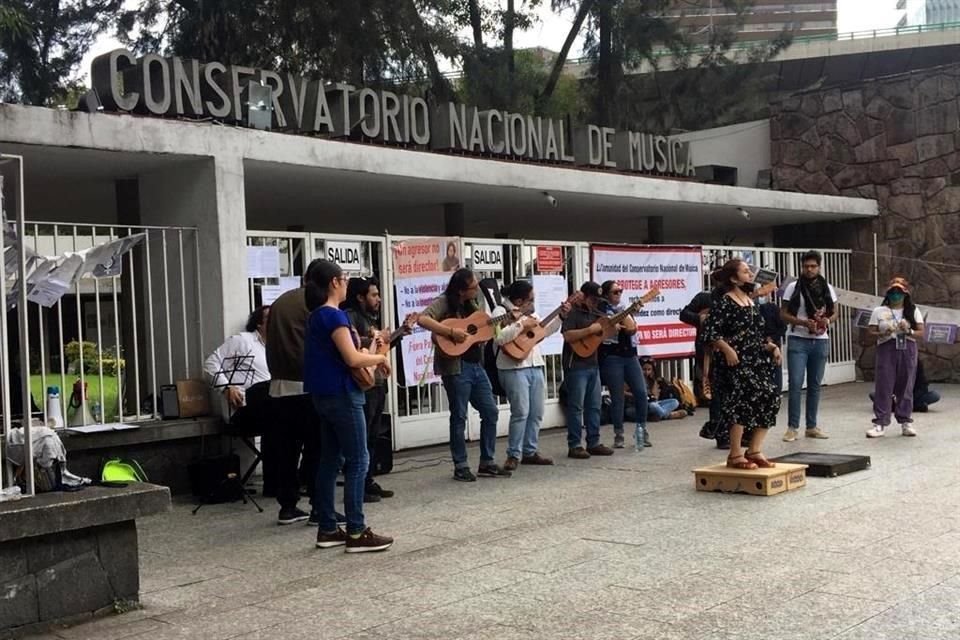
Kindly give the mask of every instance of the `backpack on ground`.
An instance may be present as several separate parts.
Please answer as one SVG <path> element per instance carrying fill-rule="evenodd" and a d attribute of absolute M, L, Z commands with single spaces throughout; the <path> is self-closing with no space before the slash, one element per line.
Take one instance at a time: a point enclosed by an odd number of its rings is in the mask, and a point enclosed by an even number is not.
<path fill-rule="evenodd" d="M 118 482 L 122 483 L 131 482 L 149 482 L 148 477 L 137 461 L 131 459 L 113 458 L 104 462 L 101 471 L 101 481 L 106 482 Z"/>
<path fill-rule="evenodd" d="M 687 410 L 697 407 L 696 398 L 691 388 L 680 378 L 674 378 L 671 385 L 677 393 L 682 408 Z"/>

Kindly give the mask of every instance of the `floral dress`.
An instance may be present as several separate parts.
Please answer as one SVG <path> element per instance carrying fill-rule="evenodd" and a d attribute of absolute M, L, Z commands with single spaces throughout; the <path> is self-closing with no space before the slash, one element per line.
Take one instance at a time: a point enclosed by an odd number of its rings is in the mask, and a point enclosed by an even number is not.
<path fill-rule="evenodd" d="M 722 339 L 736 352 L 739 358 L 739 364 L 732 367 L 727 364 L 726 359 L 719 350 L 714 353 L 712 363 L 713 394 L 719 398 L 720 408 L 718 419 L 720 429 L 727 430 L 734 425 L 743 425 L 748 431 L 757 428 L 768 428 L 774 425 L 780 407 L 781 395 L 776 388 L 774 380 L 775 364 L 772 356 L 765 348 L 764 322 L 757 305 L 740 306 L 730 296 L 724 295 L 714 299 L 703 329 L 703 340 L 707 343 Z"/>

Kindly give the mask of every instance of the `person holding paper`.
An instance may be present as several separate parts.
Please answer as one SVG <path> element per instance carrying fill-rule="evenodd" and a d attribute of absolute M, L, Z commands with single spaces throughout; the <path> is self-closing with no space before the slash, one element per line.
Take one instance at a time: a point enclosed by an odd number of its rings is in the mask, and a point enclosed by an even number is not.
<path fill-rule="evenodd" d="M 788 378 L 788 427 L 782 441 L 791 442 L 797 440 L 800 422 L 802 389 L 806 378 L 806 407 L 805 434 L 806 438 L 827 439 L 827 435 L 818 425 L 818 411 L 822 381 L 830 349 L 829 326 L 836 319 L 839 309 L 837 294 L 833 288 L 820 273 L 822 257 L 818 251 L 810 250 L 801 257 L 801 277 L 787 286 L 784 292 L 781 313 L 782 319 L 788 326 L 787 358 Z"/>
<path fill-rule="evenodd" d="M 545 363 L 538 344 L 523 360 L 515 360 L 499 348 L 496 361 L 500 382 L 507 394 L 511 411 L 505 471 L 515 471 L 520 463 L 527 465 L 553 465 L 553 460 L 540 454 L 538 448 L 539 433 L 544 413 L 545 387 Z M 501 346 L 513 341 L 524 332 L 535 327 L 541 322 L 534 310 L 534 292 L 532 284 L 525 280 L 517 280 L 501 291 L 505 304 L 523 313 L 518 320 L 499 331 L 494 340 L 496 345 Z M 570 311 L 570 303 L 564 302 L 557 317 L 544 327 L 548 336 L 560 330 L 562 320 Z M 506 312 L 507 308 L 496 308 L 493 313 L 498 316 Z"/>
<path fill-rule="evenodd" d="M 875 386 L 873 406 L 875 416 L 872 427 L 865 433 L 868 438 L 883 438 L 891 421 L 891 412 L 900 425 L 902 435 L 912 437 L 918 435 L 912 423 L 913 401 L 913 390 L 918 360 L 917 339 L 924 335 L 923 318 L 919 310 L 913 303 L 908 282 L 903 277 L 895 277 L 889 284 L 881 305 L 874 309 L 868 324 L 869 334 L 877 339 L 875 374 Z M 891 404 L 891 397 L 897 400 Z"/>

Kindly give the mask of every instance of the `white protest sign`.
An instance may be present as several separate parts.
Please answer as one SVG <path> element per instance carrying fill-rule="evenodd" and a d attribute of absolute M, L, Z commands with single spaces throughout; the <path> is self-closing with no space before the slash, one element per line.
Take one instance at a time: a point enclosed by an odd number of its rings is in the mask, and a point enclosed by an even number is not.
<path fill-rule="evenodd" d="M 422 383 L 430 383 L 440 380 L 433 372 L 433 350 L 432 333 L 416 325 L 412 334 L 402 338 L 400 346 L 403 360 L 405 386 L 412 387 Z M 398 279 L 396 283 L 396 299 L 399 318 L 405 318 L 408 314 L 421 312 L 444 292 L 450 275 L 442 274 Z"/>
<path fill-rule="evenodd" d="M 536 313 L 540 318 L 544 318 L 551 313 L 569 297 L 566 279 L 560 275 L 533 275 L 532 280 L 535 298 L 534 303 Z M 539 346 L 543 356 L 562 354 L 563 340 L 562 335 L 559 331 L 543 339 Z"/>
<path fill-rule="evenodd" d="M 635 317 L 638 325 L 638 350 L 640 354 L 661 358 L 686 357 L 695 352 L 696 329 L 679 321 L 679 313 L 702 288 L 702 253 L 700 247 L 678 246 L 615 246 L 591 245 L 592 279 L 600 283 L 609 280 L 617 281 L 624 292 L 622 300 L 624 305 L 655 288 L 660 289 L 660 295 L 641 309 Z"/>
<path fill-rule="evenodd" d="M 247 278 L 275 278 L 280 276 L 280 256 L 279 247 L 275 246 L 247 246 Z"/>

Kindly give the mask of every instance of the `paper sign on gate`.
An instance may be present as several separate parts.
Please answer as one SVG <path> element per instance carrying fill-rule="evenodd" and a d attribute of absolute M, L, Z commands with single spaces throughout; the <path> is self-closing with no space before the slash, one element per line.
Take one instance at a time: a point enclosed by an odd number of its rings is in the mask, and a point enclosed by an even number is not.
<path fill-rule="evenodd" d="M 566 279 L 559 275 L 533 275 L 532 282 L 535 293 L 534 304 L 536 313 L 539 317 L 544 318 L 562 304 L 568 297 L 568 287 Z M 543 356 L 558 355 L 562 354 L 563 340 L 562 335 L 559 331 L 543 339 L 539 346 Z"/>
<path fill-rule="evenodd" d="M 601 283 L 608 280 L 616 280 L 623 290 L 623 300 L 625 304 L 655 288 L 660 289 L 660 295 L 641 309 L 635 317 L 638 327 L 638 350 L 640 354 L 660 358 L 685 357 L 695 353 L 696 329 L 679 321 L 680 312 L 702 288 L 702 252 L 700 247 L 678 246 L 619 246 L 591 245 L 592 280 Z"/>
<path fill-rule="evenodd" d="M 280 276 L 280 254 L 279 247 L 275 246 L 247 246 L 247 278 L 275 278 Z"/>

